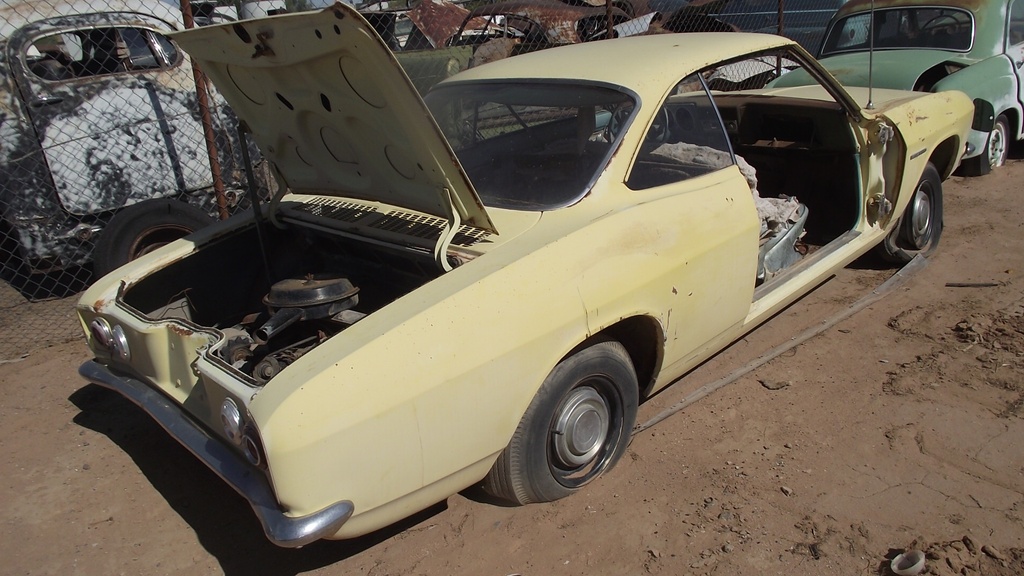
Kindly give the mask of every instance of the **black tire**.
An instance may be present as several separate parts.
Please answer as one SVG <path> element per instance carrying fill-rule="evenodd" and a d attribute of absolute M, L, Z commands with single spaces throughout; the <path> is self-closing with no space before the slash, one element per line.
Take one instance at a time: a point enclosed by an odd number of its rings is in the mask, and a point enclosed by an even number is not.
<path fill-rule="evenodd" d="M 207 213 L 182 201 L 170 199 L 146 200 L 133 205 L 117 213 L 101 233 L 94 250 L 94 270 L 97 277 L 104 275 L 134 259 L 215 222 Z"/>
<path fill-rule="evenodd" d="M 568 496 L 612 468 L 626 451 L 636 417 L 639 393 L 636 373 L 623 345 L 613 341 L 602 341 L 579 350 L 560 362 L 547 377 L 522 418 L 510 442 L 500 455 L 484 481 L 484 488 L 495 496 L 515 504 L 553 501 Z"/>
<path fill-rule="evenodd" d="M 993 128 L 988 137 L 985 148 L 980 155 L 963 160 L 961 173 L 966 176 L 981 176 L 989 173 L 992 169 L 1002 166 L 1005 162 L 1008 153 L 1010 140 L 1009 131 L 1009 123 L 1005 115 L 1000 114 L 996 119 Z"/>
<path fill-rule="evenodd" d="M 611 7 L 619 9 L 623 11 L 627 17 L 624 21 L 635 18 L 635 9 L 632 1 L 623 1 L 621 2 L 613 2 Z M 617 25 L 622 23 L 622 21 L 616 21 L 613 23 Z M 621 17 L 618 18 L 621 20 Z"/>
<path fill-rule="evenodd" d="M 905 264 L 918 254 L 928 256 L 936 250 L 942 233 L 942 184 L 938 171 L 930 162 L 926 167 L 914 191 L 914 195 L 904 212 L 883 241 L 878 247 L 878 251 L 883 258 L 897 264 Z"/>

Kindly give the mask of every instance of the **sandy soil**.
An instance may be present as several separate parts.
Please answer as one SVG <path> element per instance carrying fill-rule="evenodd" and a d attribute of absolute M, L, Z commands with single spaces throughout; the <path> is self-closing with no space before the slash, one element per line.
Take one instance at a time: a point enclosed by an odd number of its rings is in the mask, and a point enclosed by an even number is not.
<path fill-rule="evenodd" d="M 981 179 L 953 179 L 945 185 L 946 228 L 940 251 L 907 284 L 870 307 L 637 436 L 617 469 L 575 496 L 556 503 L 515 508 L 495 505 L 477 490 L 468 490 L 394 528 L 351 542 L 319 542 L 299 550 L 281 550 L 266 542 L 248 505 L 125 400 L 80 380 L 75 369 L 88 355 L 79 341 L 42 349 L 0 369 L 0 520 L 0 556 L 5 574 L 441 574 L 551 576 L 585 574 L 885 574 L 889 558 L 911 546 L 928 551 L 929 574 L 1024 574 L 1024 243 L 1023 161 L 1018 161 Z M 871 261 L 857 263 L 760 329 L 641 407 L 640 422 L 851 304 L 894 273 Z M 992 286 L 950 287 L 948 283 L 988 283 Z"/>

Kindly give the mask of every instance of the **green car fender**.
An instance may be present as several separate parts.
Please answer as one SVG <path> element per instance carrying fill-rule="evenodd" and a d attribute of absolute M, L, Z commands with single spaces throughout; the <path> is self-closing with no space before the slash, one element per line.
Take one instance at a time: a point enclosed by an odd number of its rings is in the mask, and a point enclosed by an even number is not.
<path fill-rule="evenodd" d="M 931 91 L 960 90 L 967 94 L 973 99 L 980 99 L 990 103 L 996 115 L 1005 114 L 1009 122 L 1011 135 L 1016 139 L 1020 134 L 1021 105 L 1019 101 L 1017 76 L 1009 59 L 1001 54 L 962 69 L 941 79 L 931 87 Z"/>

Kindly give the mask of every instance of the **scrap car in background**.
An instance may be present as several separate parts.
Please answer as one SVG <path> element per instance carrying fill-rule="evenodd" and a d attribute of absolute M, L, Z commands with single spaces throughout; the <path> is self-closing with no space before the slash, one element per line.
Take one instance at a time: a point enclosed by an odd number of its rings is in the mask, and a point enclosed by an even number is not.
<path fill-rule="evenodd" d="M 0 275 L 12 282 L 36 274 L 94 262 L 98 272 L 107 272 L 136 256 L 210 223 L 219 212 L 203 128 L 198 114 L 196 90 L 189 60 L 165 34 L 182 28 L 180 13 L 164 2 L 123 3 L 118 0 L 104 0 L 101 4 L 73 1 L 40 1 L 4 2 L 4 20 L 0 25 L 0 219 Z M 219 160 L 226 186 L 226 206 L 233 206 L 244 181 L 232 116 L 222 100 L 212 97 L 212 123 L 219 147 Z"/>
<path fill-rule="evenodd" d="M 739 31 L 778 34 L 794 40 L 807 50 L 813 53 L 817 51 L 829 20 L 847 0 L 693 0 L 672 13 L 666 13 L 662 21 L 661 28 L 673 32 L 714 31 Z"/>
<path fill-rule="evenodd" d="M 128 396 L 249 501 L 273 543 L 296 547 L 321 538 L 347 538 L 377 530 L 481 481 L 492 494 L 514 503 L 546 502 L 572 494 L 610 470 L 627 448 L 638 404 L 803 295 L 872 247 L 898 262 L 935 250 L 942 228 L 942 181 L 957 167 L 974 112 L 963 94 L 876 91 L 873 109 L 865 109 L 866 89 L 844 90 L 794 41 L 765 34 L 651 35 L 553 48 L 470 69 L 438 85 L 422 101 L 381 39 L 356 12 L 338 4 L 328 10 L 184 32 L 173 37 L 198 60 L 248 126 L 286 186 L 261 217 L 236 218 L 175 242 L 116 271 L 85 292 L 77 308 L 94 358 L 80 368 L 84 378 Z M 795 88 L 765 88 L 765 63 L 805 67 L 820 84 Z M 748 80 L 712 93 L 706 79 L 724 75 Z M 749 64 L 757 74 L 732 73 Z"/>
<path fill-rule="evenodd" d="M 867 86 L 870 80 L 877 87 L 927 91 L 959 90 L 993 108 L 995 119 L 992 131 L 972 131 L 963 169 L 968 175 L 982 175 L 1004 163 L 1010 142 L 1024 137 L 1022 118 L 1024 87 L 1021 77 L 1024 60 L 1024 2 L 1007 0 L 984 0 L 969 3 L 946 0 L 874 0 L 873 66 L 869 74 L 871 39 L 868 34 L 872 0 L 853 0 L 839 10 L 830 25 L 819 56 L 823 65 L 835 76 L 847 85 Z"/>
<path fill-rule="evenodd" d="M 514 0 L 481 5 L 471 11 L 445 0 L 423 0 L 407 11 L 376 11 L 363 13 L 392 50 L 421 94 L 440 81 L 464 69 L 519 54 L 564 45 L 603 39 L 616 35 L 614 27 L 629 21 L 628 15 L 616 7 L 611 10 L 611 27 L 608 23 L 608 11 L 602 7 L 571 5 L 553 0 Z"/>

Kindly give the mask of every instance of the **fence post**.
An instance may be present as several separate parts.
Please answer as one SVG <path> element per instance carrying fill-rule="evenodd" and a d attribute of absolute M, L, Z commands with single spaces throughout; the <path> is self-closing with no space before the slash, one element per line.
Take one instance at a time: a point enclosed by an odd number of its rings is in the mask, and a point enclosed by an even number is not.
<path fill-rule="evenodd" d="M 220 220 L 226 220 L 229 215 L 215 137 L 210 113 L 207 86 L 205 76 L 194 60 L 190 60 L 194 78 L 197 100 L 201 115 L 213 182 Z M 195 26 L 191 7 L 189 0 L 179 0 L 185 28 L 190 29 Z"/>

